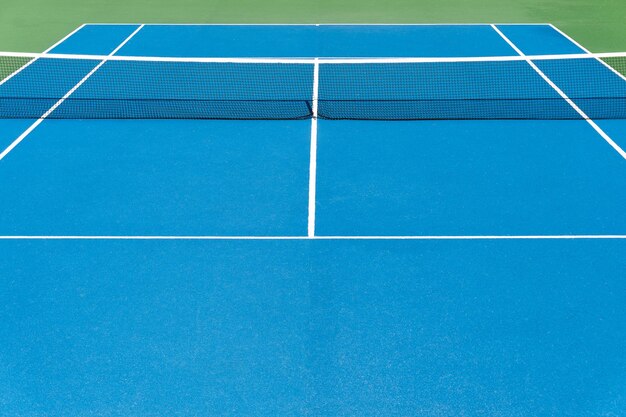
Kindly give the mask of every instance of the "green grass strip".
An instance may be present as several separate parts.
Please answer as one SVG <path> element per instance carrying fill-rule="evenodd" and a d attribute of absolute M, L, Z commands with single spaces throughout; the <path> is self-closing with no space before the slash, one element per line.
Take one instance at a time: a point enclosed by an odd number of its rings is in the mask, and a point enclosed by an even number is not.
<path fill-rule="evenodd" d="M 625 76 L 626 76 L 626 57 L 617 57 L 613 58 L 605 58 L 602 60 L 618 72 Z"/>
<path fill-rule="evenodd" d="M 0 81 L 4 80 L 4 79 L 12 74 L 20 68 L 30 62 L 31 58 L 13 57 L 0 57 Z"/>

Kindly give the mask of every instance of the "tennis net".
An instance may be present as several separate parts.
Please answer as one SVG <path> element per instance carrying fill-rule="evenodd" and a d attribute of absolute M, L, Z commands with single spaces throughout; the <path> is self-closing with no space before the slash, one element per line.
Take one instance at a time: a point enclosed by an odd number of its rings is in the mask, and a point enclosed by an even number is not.
<path fill-rule="evenodd" d="M 626 119 L 626 53 L 527 56 L 439 58 L 297 59 L 220 58 L 175 58 L 11 53 L 2 52 L 0 56 L 0 118 L 119 119 L 302 119 L 314 117 L 326 119 L 401 120 L 516 119 Z"/>

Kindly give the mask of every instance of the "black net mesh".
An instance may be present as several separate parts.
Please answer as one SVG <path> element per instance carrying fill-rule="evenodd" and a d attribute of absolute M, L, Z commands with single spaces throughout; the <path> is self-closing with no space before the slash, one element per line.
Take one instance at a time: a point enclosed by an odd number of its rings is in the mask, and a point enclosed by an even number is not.
<path fill-rule="evenodd" d="M 161 59 L 112 59 L 104 61 L 91 57 L 0 56 L 0 118 L 38 118 L 45 114 L 50 118 L 241 119 L 303 119 L 313 117 L 315 61 L 215 62 L 209 60 L 187 61 Z M 556 86 L 591 119 L 626 118 L 626 55 L 602 57 L 590 56 L 537 58 L 532 61 L 554 85 L 549 84 L 526 60 L 487 58 L 481 60 L 397 62 L 334 61 L 322 60 L 319 64 L 318 101 L 318 117 L 328 119 L 398 120 L 497 119 L 578 119 L 582 117 L 557 91 Z"/>
<path fill-rule="evenodd" d="M 257 64 L 135 61 L 107 61 L 99 67 L 102 61 L 86 59 L 54 59 L 41 57 L 0 85 L 0 118 L 37 118 L 65 97 L 48 118 L 191 119 L 299 119 L 312 117 L 311 99 L 314 66 L 266 63 Z M 14 67 L 19 63 L 10 57 L 0 58 L 0 67 Z M 81 85 L 66 98 L 67 93 L 82 81 Z"/>

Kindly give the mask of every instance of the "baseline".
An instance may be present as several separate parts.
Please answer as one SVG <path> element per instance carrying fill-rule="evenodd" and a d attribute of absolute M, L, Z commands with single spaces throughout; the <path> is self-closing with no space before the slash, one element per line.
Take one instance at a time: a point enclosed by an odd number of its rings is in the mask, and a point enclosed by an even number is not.
<path fill-rule="evenodd" d="M 146 26 L 151 26 L 155 25 L 162 26 L 487 26 L 494 24 L 501 26 L 512 26 L 516 25 L 537 26 L 550 26 L 550 23 L 461 23 L 164 23 L 153 22 L 149 23 L 141 23 Z M 85 25 L 139 25 L 140 23 L 112 23 L 92 22 Z"/>

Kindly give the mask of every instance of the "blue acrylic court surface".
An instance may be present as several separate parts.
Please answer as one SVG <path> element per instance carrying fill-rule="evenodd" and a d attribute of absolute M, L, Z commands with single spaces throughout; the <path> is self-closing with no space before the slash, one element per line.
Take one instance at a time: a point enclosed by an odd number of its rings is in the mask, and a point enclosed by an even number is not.
<path fill-rule="evenodd" d="M 329 120 L 0 120 L 0 416 L 619 416 L 626 408 L 626 120 L 333 121 Z M 48 51 L 53 53 L 175 57 L 460 57 L 587 53 L 553 25 L 266 25 L 84 25 Z M 593 84 L 560 77 L 549 65 L 537 66 L 564 94 L 593 93 Z M 64 95 L 94 68 L 87 65 L 77 80 L 59 72 L 54 88 Z M 595 60 L 591 71 L 598 77 L 620 77 Z M 528 85 L 511 79 L 507 82 L 523 94 Z M 19 74 L 29 94 L 28 67 Z M 537 72 L 533 83 L 553 89 Z M 91 76 L 107 77 L 105 66 Z"/>

